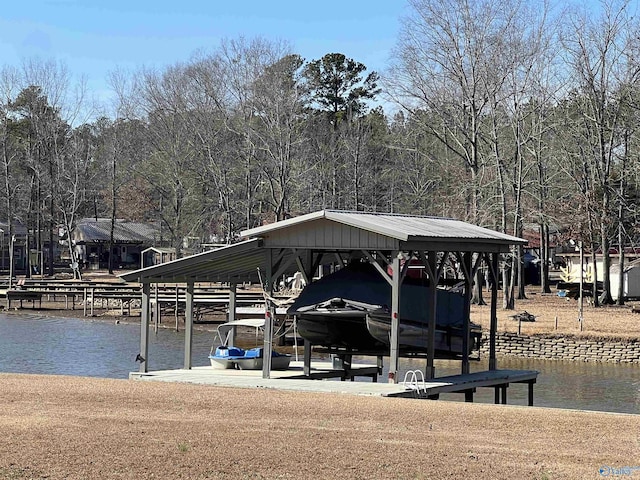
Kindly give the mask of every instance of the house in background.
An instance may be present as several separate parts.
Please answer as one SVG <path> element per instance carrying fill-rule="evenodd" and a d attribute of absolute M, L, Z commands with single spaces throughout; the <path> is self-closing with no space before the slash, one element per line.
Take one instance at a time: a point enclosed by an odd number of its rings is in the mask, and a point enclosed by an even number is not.
<path fill-rule="evenodd" d="M 131 222 L 123 220 L 116 220 L 113 236 L 113 244 L 111 252 L 113 256 L 113 268 L 139 268 L 141 263 L 142 251 L 153 246 L 161 246 L 161 232 L 157 225 L 149 223 Z M 72 242 L 81 267 L 91 269 L 103 269 L 109 267 L 109 247 L 111 231 L 111 218 L 86 218 L 79 221 L 72 233 Z"/>
<path fill-rule="evenodd" d="M 23 274 L 27 268 L 27 249 L 26 245 L 27 237 L 27 228 L 20 222 L 15 219 L 12 223 L 12 235 L 8 234 L 10 230 L 8 221 L 0 221 L 0 271 L 4 273 L 9 273 L 11 261 L 11 251 L 13 248 L 13 274 Z"/>

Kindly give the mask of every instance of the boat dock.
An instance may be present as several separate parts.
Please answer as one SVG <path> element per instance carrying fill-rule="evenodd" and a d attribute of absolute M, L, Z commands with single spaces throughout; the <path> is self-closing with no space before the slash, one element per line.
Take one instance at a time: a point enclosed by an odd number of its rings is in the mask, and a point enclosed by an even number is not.
<path fill-rule="evenodd" d="M 262 378 L 262 372 L 253 370 L 227 370 L 215 369 L 209 366 L 195 367 L 191 369 L 165 370 L 145 372 L 131 372 L 129 378 L 134 380 L 190 383 L 223 387 L 244 388 L 263 388 L 279 390 L 327 393 L 337 393 L 371 396 L 437 399 L 443 393 L 461 393 L 465 395 L 465 401 L 472 402 L 476 388 L 495 388 L 495 403 L 507 404 L 507 387 L 513 383 L 523 383 L 528 385 L 528 405 L 533 406 L 533 386 L 536 381 L 538 372 L 525 370 L 492 370 L 437 378 L 423 381 L 415 378 L 399 383 L 379 383 L 375 381 L 324 381 L 320 379 L 353 377 L 358 376 L 372 376 L 372 370 L 377 366 L 353 364 L 348 373 L 333 367 L 331 362 L 312 362 L 310 377 L 303 374 L 303 362 L 292 361 L 289 369 L 284 371 L 271 370 L 271 378 Z"/>

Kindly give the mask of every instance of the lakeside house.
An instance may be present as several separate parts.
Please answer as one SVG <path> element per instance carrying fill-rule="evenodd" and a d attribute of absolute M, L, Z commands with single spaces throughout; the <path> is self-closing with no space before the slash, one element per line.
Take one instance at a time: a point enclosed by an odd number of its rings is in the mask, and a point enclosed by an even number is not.
<path fill-rule="evenodd" d="M 160 246 L 162 242 L 161 230 L 157 224 L 127 221 L 121 219 L 117 219 L 114 226 L 113 237 L 113 243 L 111 247 L 114 268 L 138 268 L 141 264 L 142 252 L 150 247 Z M 83 268 L 94 269 L 108 268 L 111 236 L 111 218 L 84 218 L 78 222 L 72 234 L 72 240 L 78 260 Z"/>
<path fill-rule="evenodd" d="M 11 263 L 13 260 L 13 273 L 21 273 L 25 271 L 27 267 L 27 229 L 19 220 L 13 220 L 10 227 L 8 221 L 0 221 L 0 271 L 5 272 L 9 272 Z"/>

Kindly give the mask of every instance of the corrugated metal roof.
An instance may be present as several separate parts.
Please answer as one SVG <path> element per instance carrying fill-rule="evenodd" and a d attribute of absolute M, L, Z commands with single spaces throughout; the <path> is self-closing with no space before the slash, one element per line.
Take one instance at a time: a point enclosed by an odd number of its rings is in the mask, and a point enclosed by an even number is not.
<path fill-rule="evenodd" d="M 267 236 L 271 232 L 301 225 L 305 223 L 324 219 L 393 238 L 404 242 L 437 240 L 442 241 L 472 241 L 505 244 L 503 245 L 526 244 L 526 240 L 450 218 L 405 215 L 399 214 L 355 212 L 332 210 L 323 210 L 272 224 L 259 227 L 242 232 L 242 236 Z"/>
<path fill-rule="evenodd" d="M 386 245 L 394 245 L 392 249 L 405 247 L 425 250 L 438 248 L 442 251 L 500 252 L 508 250 L 508 245 L 525 244 L 526 240 L 511 236 L 456 220 L 445 218 L 325 210 L 245 231 L 242 235 L 259 237 L 221 248 L 121 275 L 125 281 L 179 283 L 190 281 L 199 282 L 258 281 L 258 267 L 266 274 L 269 255 L 272 250 L 280 255 L 278 264 L 287 268 L 273 266 L 283 274 L 291 274 L 298 268 L 294 258 L 306 249 L 320 250 L 361 250 L 370 248 L 371 242 L 387 239 Z M 286 246 L 269 245 L 267 241 L 270 234 L 289 241 Z M 323 235 L 333 225 L 340 226 L 335 231 L 336 235 Z M 364 231 L 372 234 L 360 235 Z"/>
<path fill-rule="evenodd" d="M 258 270 L 260 268 L 261 275 L 265 276 L 267 269 L 268 249 L 263 248 L 262 243 L 259 239 L 253 239 L 235 244 L 157 265 L 141 269 L 121 275 L 119 276 L 126 281 L 133 282 L 144 282 L 183 283 L 188 281 L 201 282 L 249 282 L 258 283 L 259 279 Z M 291 267 L 285 271 L 290 274 L 296 270 L 296 263 L 291 261 Z M 282 259 L 282 263 L 286 264 L 292 254 L 287 254 Z"/>
<path fill-rule="evenodd" d="M 128 222 L 119 220 L 115 222 L 114 231 L 114 241 L 118 243 L 142 243 L 151 244 L 159 239 L 159 231 L 154 225 L 137 222 Z M 76 242 L 108 242 L 110 238 L 111 224 L 111 219 L 82 219 L 76 226 L 73 233 L 73 237 Z"/>
<path fill-rule="evenodd" d="M 176 253 L 176 249 L 172 247 L 149 247 L 143 250 L 142 249 L 142 253 L 150 252 L 163 253 L 174 254 Z"/>

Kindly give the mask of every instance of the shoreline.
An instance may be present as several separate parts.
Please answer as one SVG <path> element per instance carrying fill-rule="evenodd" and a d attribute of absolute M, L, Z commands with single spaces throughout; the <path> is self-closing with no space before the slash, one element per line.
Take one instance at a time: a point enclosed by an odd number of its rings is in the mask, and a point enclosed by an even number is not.
<path fill-rule="evenodd" d="M 608 336 L 567 332 L 548 332 L 518 333 L 507 330 L 499 330 L 497 334 L 496 353 L 498 357 L 523 358 L 533 358 L 545 360 L 599 363 L 619 363 L 640 365 L 640 337 L 618 336 L 614 335 Z M 102 310 L 93 316 L 85 316 L 81 309 L 49 308 L 36 309 L 23 308 L 2 312 L 9 315 L 35 314 L 51 318 L 55 317 L 70 318 L 86 321 L 112 322 L 117 324 L 140 325 L 140 317 L 133 315 L 121 315 L 112 309 Z M 217 323 L 194 323 L 194 330 L 206 332 L 216 332 Z M 488 358 L 489 346 L 488 332 L 484 332 L 480 355 L 482 360 Z M 175 331 L 175 322 L 172 320 L 159 323 L 158 328 Z M 178 328 L 184 332 L 184 322 L 182 318 Z M 150 322 L 150 329 L 155 325 Z"/>

